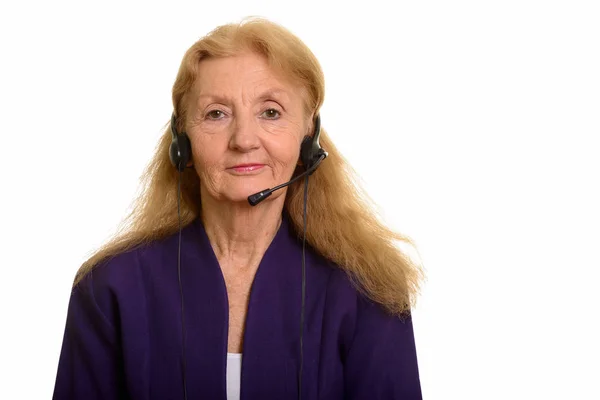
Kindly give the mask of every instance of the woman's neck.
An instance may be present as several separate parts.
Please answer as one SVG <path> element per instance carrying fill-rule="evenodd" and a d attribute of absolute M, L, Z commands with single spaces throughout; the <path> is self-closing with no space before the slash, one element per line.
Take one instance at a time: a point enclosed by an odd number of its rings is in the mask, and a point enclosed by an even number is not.
<path fill-rule="evenodd" d="M 283 205 L 282 199 L 277 198 L 254 207 L 227 202 L 220 202 L 208 200 L 202 202 L 202 222 L 214 252 L 221 265 L 229 268 L 240 269 L 249 268 L 257 266 L 276 234 L 281 224 Z"/>

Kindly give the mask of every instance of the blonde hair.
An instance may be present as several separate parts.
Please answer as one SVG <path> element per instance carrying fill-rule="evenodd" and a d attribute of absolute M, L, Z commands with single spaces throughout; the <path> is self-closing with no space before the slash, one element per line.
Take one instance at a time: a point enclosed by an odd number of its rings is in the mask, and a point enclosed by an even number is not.
<path fill-rule="evenodd" d="M 311 176 L 309 190 L 306 240 L 318 253 L 344 270 L 358 290 L 393 314 L 402 314 L 414 306 L 420 283 L 424 276 L 421 268 L 395 245 L 395 241 L 404 242 L 416 248 L 411 238 L 391 230 L 381 222 L 375 205 L 360 187 L 356 174 L 334 145 L 325 129 L 321 128 L 320 144 L 330 155 Z M 243 50 L 251 50 L 265 57 L 270 66 L 304 88 L 306 115 L 316 115 L 324 101 L 324 77 L 318 60 L 303 42 L 287 29 L 263 18 L 249 17 L 238 23 L 219 26 L 191 46 L 184 55 L 172 91 L 173 106 L 178 118 L 178 131 L 184 129 L 186 114 L 186 98 L 198 75 L 198 65 L 203 58 L 232 56 Z M 167 126 L 157 145 L 154 156 L 141 177 L 142 190 L 114 237 L 94 253 L 79 269 L 74 282 L 74 286 L 97 264 L 120 253 L 178 232 L 177 195 L 178 173 L 170 161 L 168 151 L 171 140 L 170 126 Z M 200 216 L 201 211 L 199 178 L 194 169 L 187 169 L 182 173 L 181 192 L 181 208 L 182 226 L 187 225 Z M 303 181 L 299 180 L 288 188 L 284 207 L 295 230 L 301 233 L 303 228 Z"/>

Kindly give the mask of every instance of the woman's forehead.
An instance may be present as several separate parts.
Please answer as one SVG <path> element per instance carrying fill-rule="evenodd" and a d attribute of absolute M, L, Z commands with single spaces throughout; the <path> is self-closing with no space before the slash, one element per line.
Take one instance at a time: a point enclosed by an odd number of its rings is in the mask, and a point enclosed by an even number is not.
<path fill-rule="evenodd" d="M 244 53 L 235 56 L 205 59 L 200 62 L 197 79 L 192 89 L 198 100 L 204 100 L 219 97 L 234 95 L 236 92 L 255 99 L 262 100 L 268 97 L 291 101 L 301 98 L 302 88 L 282 73 L 271 68 L 264 57 L 253 53 Z"/>

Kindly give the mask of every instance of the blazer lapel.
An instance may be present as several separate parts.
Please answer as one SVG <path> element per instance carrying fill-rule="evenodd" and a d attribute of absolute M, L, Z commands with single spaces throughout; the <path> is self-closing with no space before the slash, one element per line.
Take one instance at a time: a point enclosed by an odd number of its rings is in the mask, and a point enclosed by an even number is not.
<path fill-rule="evenodd" d="M 262 399 L 291 399 L 297 392 L 297 380 L 295 375 L 298 346 L 301 291 L 301 251 L 290 227 L 290 223 L 284 214 L 279 230 L 264 256 L 260 264 L 252 284 L 244 335 L 244 347 L 242 361 L 241 400 Z"/>
<path fill-rule="evenodd" d="M 226 363 L 228 335 L 228 305 L 226 288 L 223 276 L 219 265 L 202 224 L 201 219 L 197 218 L 193 223 L 192 231 L 196 233 L 191 235 L 184 249 L 182 242 L 182 285 L 184 297 L 186 334 L 186 363 L 188 398 L 193 399 L 205 399 L 226 400 Z"/>

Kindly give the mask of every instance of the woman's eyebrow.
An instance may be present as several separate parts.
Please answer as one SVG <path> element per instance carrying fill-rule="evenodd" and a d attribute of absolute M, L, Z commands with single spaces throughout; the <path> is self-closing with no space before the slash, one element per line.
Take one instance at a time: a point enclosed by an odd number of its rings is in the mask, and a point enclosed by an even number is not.
<path fill-rule="evenodd" d="M 272 98 L 279 99 L 287 101 L 289 101 L 289 97 L 288 92 L 282 89 L 269 89 L 261 94 L 258 98 L 259 101 L 263 101 Z"/>
<path fill-rule="evenodd" d="M 282 89 L 269 89 L 264 92 L 257 97 L 258 102 L 263 101 L 270 99 L 280 99 L 284 101 L 289 101 L 289 96 L 287 91 Z M 220 102 L 225 103 L 229 101 L 228 97 L 217 94 L 206 93 L 198 96 L 198 101 L 199 103 L 204 100 L 211 100 Z"/>
<path fill-rule="evenodd" d="M 215 94 L 202 94 L 198 96 L 198 103 L 199 103 L 203 100 L 214 100 L 223 103 L 227 102 L 227 97 Z"/>

